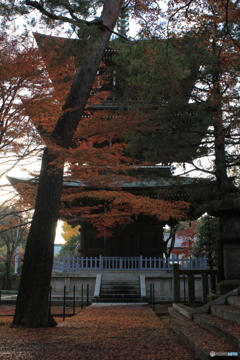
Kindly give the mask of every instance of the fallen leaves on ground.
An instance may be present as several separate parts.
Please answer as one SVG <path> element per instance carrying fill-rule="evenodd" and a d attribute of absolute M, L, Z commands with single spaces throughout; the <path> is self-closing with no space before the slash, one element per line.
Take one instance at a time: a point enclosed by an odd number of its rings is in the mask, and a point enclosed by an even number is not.
<path fill-rule="evenodd" d="M 198 358 L 188 347 L 184 345 L 174 332 L 158 318 L 148 306 L 122 306 L 91 306 L 85 309 L 78 314 L 61 323 L 56 328 L 40 329 L 25 329 L 16 327 L 10 328 L 11 317 L 0 317 L 0 321 L 5 323 L 0 328 L 0 358 L 5 360 L 8 359 L 24 359 L 59 360 L 64 359 L 73 360 L 105 360 L 112 359 L 125 360 L 129 359 L 134 360 L 177 360 L 186 359 L 193 360 Z"/>

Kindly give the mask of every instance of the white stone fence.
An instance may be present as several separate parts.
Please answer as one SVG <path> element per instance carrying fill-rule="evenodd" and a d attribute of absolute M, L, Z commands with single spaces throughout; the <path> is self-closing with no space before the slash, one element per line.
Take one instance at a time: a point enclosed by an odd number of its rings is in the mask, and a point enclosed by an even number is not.
<path fill-rule="evenodd" d="M 198 258 L 167 259 L 156 257 L 145 257 L 141 256 L 137 257 L 106 257 L 101 255 L 98 257 L 89 257 L 67 256 L 60 258 L 54 258 L 53 265 L 53 271 L 61 271 L 67 273 L 75 272 L 79 270 L 96 270 L 100 271 L 105 270 L 127 270 L 131 271 L 156 270 L 172 270 L 174 264 L 179 264 L 180 269 L 197 269 L 202 270 L 207 269 L 207 261 L 206 257 Z"/>

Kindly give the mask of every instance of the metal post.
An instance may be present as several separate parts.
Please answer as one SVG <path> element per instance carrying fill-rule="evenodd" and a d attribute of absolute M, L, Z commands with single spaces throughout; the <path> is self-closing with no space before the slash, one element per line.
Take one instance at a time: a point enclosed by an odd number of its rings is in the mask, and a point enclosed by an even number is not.
<path fill-rule="evenodd" d="M 83 285 L 82 283 L 81 290 L 81 309 L 83 309 Z"/>
<path fill-rule="evenodd" d="M 184 301 L 186 304 L 186 277 L 187 276 L 183 275 L 183 279 L 184 293 Z"/>
<path fill-rule="evenodd" d="M 155 310 L 155 299 L 154 292 L 155 294 L 154 282 L 152 285 L 152 291 L 153 305 L 153 310 Z"/>
<path fill-rule="evenodd" d="M 66 285 L 64 285 L 64 295 L 63 310 L 63 322 L 65 319 L 65 313 L 66 299 Z"/>
<path fill-rule="evenodd" d="M 152 284 L 150 284 L 150 303 L 152 307 Z"/>
<path fill-rule="evenodd" d="M 0 306 L 1 304 L 1 298 L 2 292 L 0 290 Z"/>
<path fill-rule="evenodd" d="M 75 288 L 76 288 L 74 284 L 73 291 L 73 315 L 75 315 Z"/>
<path fill-rule="evenodd" d="M 87 284 L 87 307 L 89 304 L 89 284 Z"/>

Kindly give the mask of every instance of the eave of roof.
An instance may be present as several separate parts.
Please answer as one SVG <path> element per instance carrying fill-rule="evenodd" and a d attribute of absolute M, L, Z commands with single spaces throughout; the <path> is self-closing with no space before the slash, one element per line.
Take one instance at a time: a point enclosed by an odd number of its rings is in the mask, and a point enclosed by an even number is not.
<path fill-rule="evenodd" d="M 199 178 L 184 177 L 174 176 L 169 177 L 161 177 L 154 179 L 142 178 L 137 181 L 118 183 L 117 181 L 115 187 L 120 187 L 124 189 L 130 188 L 134 189 L 147 188 L 168 188 L 172 186 L 177 187 L 193 186 L 204 183 L 210 185 L 215 185 L 215 181 L 213 179 Z M 85 183 L 80 180 L 63 180 L 63 187 L 69 187 L 71 188 L 82 187 L 85 189 L 95 189 L 106 188 L 106 186 L 98 185 L 93 185 Z M 13 187 L 14 186 L 20 183 L 28 183 L 34 185 L 38 183 L 38 179 L 34 178 L 34 179 L 19 178 L 10 176 L 6 176 Z M 110 187 L 114 189 L 114 184 Z"/>

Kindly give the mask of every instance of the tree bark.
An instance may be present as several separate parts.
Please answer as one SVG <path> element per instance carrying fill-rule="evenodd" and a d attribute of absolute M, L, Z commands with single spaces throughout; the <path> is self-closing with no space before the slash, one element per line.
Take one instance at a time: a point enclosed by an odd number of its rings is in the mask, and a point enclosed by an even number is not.
<path fill-rule="evenodd" d="M 13 324 L 30 328 L 47 327 L 57 325 L 51 317 L 48 310 L 48 297 L 51 278 L 53 255 L 55 232 L 60 205 L 64 162 L 59 163 L 58 155 L 50 149 L 46 148 L 43 155 L 34 215 L 27 241 L 19 290 Z M 51 137 L 53 142 L 62 148 L 68 148 L 72 140 L 74 133 L 83 114 L 86 103 L 89 97 L 92 84 L 111 34 L 106 28 L 102 28 L 99 32 L 98 36 L 91 40 L 91 51 L 89 50 L 84 53 L 84 49 L 80 49 L 84 57 L 79 68 L 77 69 L 69 95 L 63 108 L 63 114 L 57 123 Z M 102 21 L 108 28 L 113 29 L 117 20 L 123 0 L 105 0 L 101 16 Z"/>

